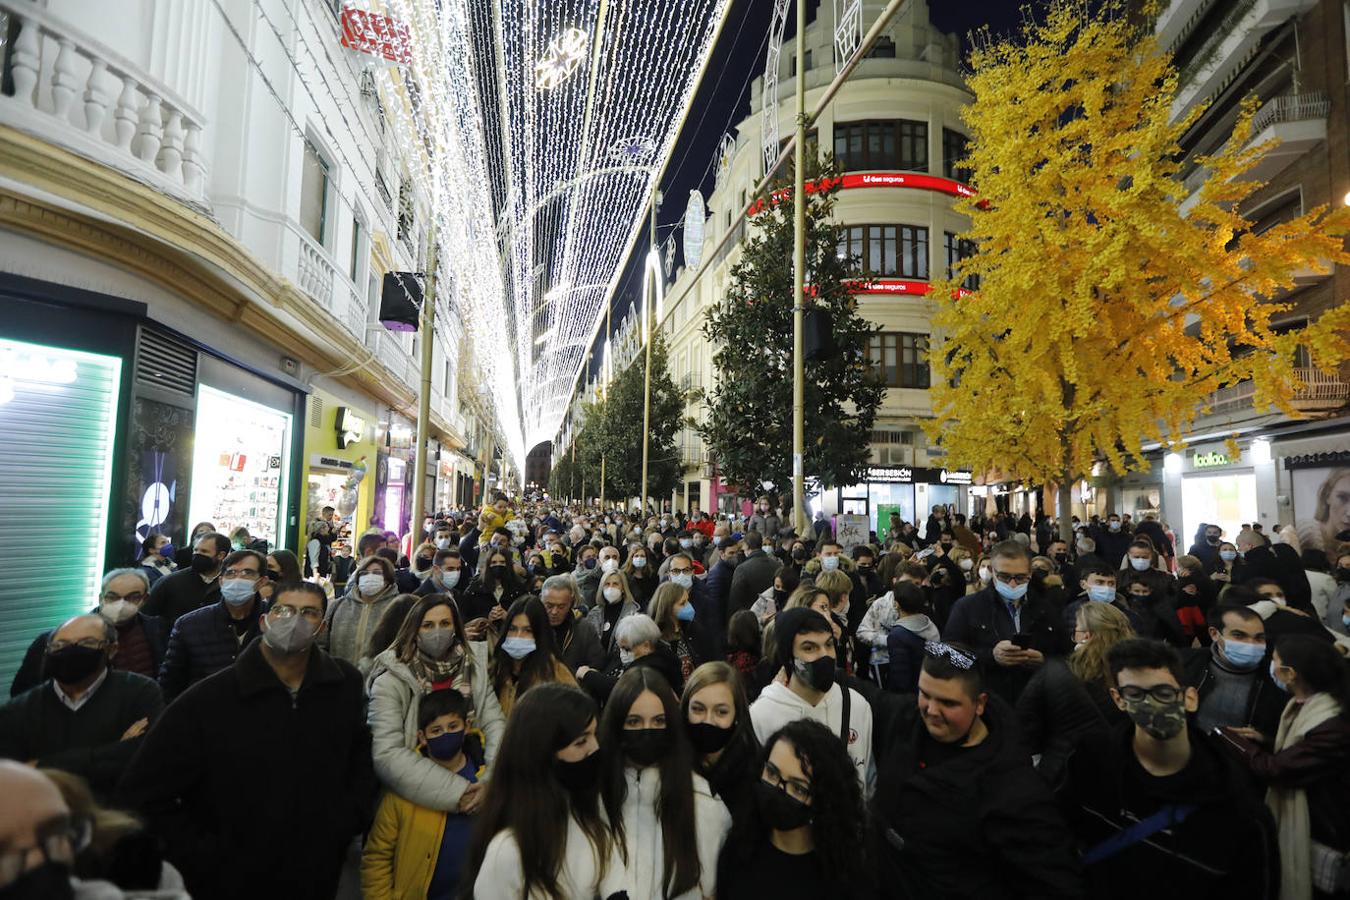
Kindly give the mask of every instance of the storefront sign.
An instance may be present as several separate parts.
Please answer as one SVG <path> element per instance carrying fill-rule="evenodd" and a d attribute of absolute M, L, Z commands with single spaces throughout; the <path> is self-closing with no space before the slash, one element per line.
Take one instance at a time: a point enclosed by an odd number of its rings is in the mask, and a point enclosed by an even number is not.
<path fill-rule="evenodd" d="M 354 468 L 354 464 L 350 461 L 321 454 L 312 454 L 310 457 L 310 465 L 313 466 L 332 469 L 351 470 Z"/>
<path fill-rule="evenodd" d="M 942 177 L 910 172 L 875 172 L 871 173 L 854 173 L 841 176 L 832 183 L 827 178 L 805 183 L 805 190 L 809 195 L 836 185 L 842 190 L 866 188 L 902 188 L 934 191 L 957 197 L 972 197 L 976 194 L 971 187 L 955 180 Z M 791 189 L 782 189 L 771 194 L 771 202 L 776 204 L 791 198 Z M 746 213 L 752 217 L 762 211 L 766 205 L 765 198 L 759 198 Z"/>
<path fill-rule="evenodd" d="M 1225 454 L 1217 452 L 1210 453 L 1194 453 L 1192 460 L 1192 466 L 1197 469 L 1210 468 L 1225 466 L 1231 462 Z"/>
<path fill-rule="evenodd" d="M 963 485 L 972 484 L 973 474 L 967 471 L 920 467 L 870 467 L 867 471 L 867 481 L 875 483 L 917 483 Z"/>
<path fill-rule="evenodd" d="M 365 420 L 358 416 L 348 407 L 340 407 L 336 409 L 335 422 L 338 449 L 344 449 L 350 444 L 359 442 L 364 435 L 366 424 Z"/>
<path fill-rule="evenodd" d="M 968 485 L 972 484 L 973 478 L 973 473 L 966 471 L 956 471 L 945 469 L 940 469 L 939 479 L 940 483 L 956 485 Z"/>
<path fill-rule="evenodd" d="M 909 467 L 872 467 L 867 470 L 867 480 L 871 482 L 892 483 L 913 483 L 913 469 Z"/>
<path fill-rule="evenodd" d="M 399 65 L 409 65 L 412 59 L 410 30 L 407 24 L 386 15 L 367 10 L 344 8 L 341 12 L 340 20 L 342 28 L 341 45 L 361 53 L 382 58 L 388 62 Z"/>

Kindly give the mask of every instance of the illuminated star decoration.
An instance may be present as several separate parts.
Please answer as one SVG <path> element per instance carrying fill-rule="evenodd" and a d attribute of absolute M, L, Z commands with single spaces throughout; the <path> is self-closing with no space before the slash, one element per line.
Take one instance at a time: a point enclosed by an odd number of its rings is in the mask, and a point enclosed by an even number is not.
<path fill-rule="evenodd" d="M 542 90 L 548 90 L 556 87 L 568 79 L 585 58 L 589 42 L 586 33 L 576 28 L 569 28 L 551 41 L 544 55 L 535 65 L 535 86 Z"/>
<path fill-rule="evenodd" d="M 638 162 L 645 159 L 655 153 L 656 147 L 655 141 L 649 137 L 641 137 L 635 136 L 622 139 L 611 148 L 610 155 L 627 161 Z"/>

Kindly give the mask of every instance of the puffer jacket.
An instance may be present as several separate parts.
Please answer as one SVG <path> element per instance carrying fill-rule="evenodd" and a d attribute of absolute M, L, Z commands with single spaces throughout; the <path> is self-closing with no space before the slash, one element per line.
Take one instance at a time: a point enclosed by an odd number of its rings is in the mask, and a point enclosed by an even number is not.
<path fill-rule="evenodd" d="M 621 813 L 624 832 L 624 883 L 631 898 L 666 898 L 663 882 L 664 859 L 663 848 L 663 831 L 658 812 L 661 788 L 661 774 L 658 766 L 639 768 L 628 766 L 625 770 L 626 792 Z M 731 816 L 723 802 L 714 796 L 706 780 L 698 774 L 693 774 L 695 843 L 702 872 L 698 886 L 669 900 L 695 900 L 716 895 L 716 871 L 717 861 L 731 824 Z"/>
<path fill-rule="evenodd" d="M 400 660 L 392 648 L 374 657 L 366 684 L 369 697 L 368 718 L 372 733 L 373 757 L 376 777 L 389 789 L 418 806 L 444 811 L 456 810 L 469 782 L 417 753 L 418 709 L 423 690 L 408 665 Z M 486 762 L 490 770 L 505 730 L 505 719 L 488 676 L 487 643 L 470 641 L 468 660 L 474 723 L 484 733 Z"/>
<path fill-rule="evenodd" d="M 318 641 L 320 648 L 337 657 L 352 663 L 364 674 L 369 671 L 371 659 L 364 655 L 371 633 L 376 629 L 385 610 L 398 593 L 396 585 L 388 585 L 372 599 L 358 599 L 356 595 L 356 584 L 353 580 L 350 591 L 328 605 L 326 617 L 326 628 L 320 635 Z"/>
<path fill-rule="evenodd" d="M 236 636 L 230 617 L 223 600 L 181 616 L 172 628 L 160 667 L 158 680 L 166 703 L 194 684 L 231 665 L 246 646 L 260 634 L 259 620 L 268 608 L 266 602 L 257 597 L 245 638 L 241 642 Z"/>

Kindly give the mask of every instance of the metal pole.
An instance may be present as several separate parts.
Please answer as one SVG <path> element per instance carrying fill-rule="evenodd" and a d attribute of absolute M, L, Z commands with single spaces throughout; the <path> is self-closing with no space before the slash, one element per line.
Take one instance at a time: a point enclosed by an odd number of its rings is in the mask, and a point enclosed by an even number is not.
<path fill-rule="evenodd" d="M 792 454 L 793 518 L 798 535 L 804 535 L 806 527 L 804 512 L 804 439 L 805 385 L 804 359 L 805 199 L 805 143 L 806 121 L 805 92 L 806 0 L 797 0 L 796 67 L 795 87 L 797 110 L 794 167 L 793 331 L 793 437 Z"/>
<path fill-rule="evenodd" d="M 414 549 L 422 539 L 422 522 L 426 508 L 426 479 L 429 432 L 430 402 L 434 341 L 434 323 L 436 303 L 436 280 L 437 258 L 436 228 L 434 218 L 429 233 L 428 269 L 426 274 L 420 326 L 421 371 L 414 465 L 414 483 L 410 529 L 416 538 L 413 542 Z"/>
<path fill-rule="evenodd" d="M 644 316 L 647 331 L 646 336 L 644 388 L 644 405 L 642 451 L 642 471 L 640 504 L 645 513 L 648 496 L 649 437 L 650 431 L 651 350 L 655 330 L 659 324 L 655 321 L 656 311 L 654 307 L 647 314 L 648 295 L 644 278 L 643 300 Z M 655 251 L 657 227 L 656 219 L 658 189 L 654 182 L 651 201 L 650 234 L 650 242 L 653 253 Z M 652 300 L 655 296 L 655 285 L 653 285 Z"/>
<path fill-rule="evenodd" d="M 602 415 L 607 417 L 608 380 L 609 376 L 610 358 L 607 348 L 602 359 L 601 378 L 602 404 Z M 607 454 L 602 453 L 600 494 L 600 508 L 603 514 L 605 506 L 605 498 Z M 610 336 L 612 304 L 606 308 L 606 344 Z"/>

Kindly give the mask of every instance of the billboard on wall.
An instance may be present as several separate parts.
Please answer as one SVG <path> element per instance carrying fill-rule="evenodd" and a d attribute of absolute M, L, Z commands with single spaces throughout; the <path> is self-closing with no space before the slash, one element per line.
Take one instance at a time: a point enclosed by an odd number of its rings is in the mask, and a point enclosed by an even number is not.
<path fill-rule="evenodd" d="M 1318 548 L 1331 553 L 1341 543 L 1350 543 L 1350 451 L 1333 454 L 1318 454 L 1306 457 L 1285 457 L 1285 465 L 1291 475 L 1294 522 L 1302 549 Z"/>

